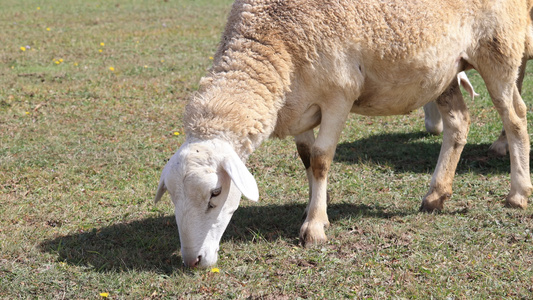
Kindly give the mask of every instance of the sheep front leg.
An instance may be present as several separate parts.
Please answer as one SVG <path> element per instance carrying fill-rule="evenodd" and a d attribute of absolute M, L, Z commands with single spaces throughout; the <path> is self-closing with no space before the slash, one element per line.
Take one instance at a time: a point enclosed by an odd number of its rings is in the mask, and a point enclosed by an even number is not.
<path fill-rule="evenodd" d="M 443 140 L 436 168 L 433 175 L 430 185 L 430 190 L 424 198 L 420 210 L 427 211 L 442 210 L 444 201 L 450 198 L 452 193 L 452 185 L 455 172 L 461 153 L 464 147 L 469 129 L 470 120 L 468 112 L 458 84 L 455 79 L 447 89 L 436 101 L 439 110 L 443 120 Z"/>
<path fill-rule="evenodd" d="M 303 246 L 308 246 L 325 242 L 327 238 L 325 234 L 324 228 L 329 226 L 329 220 L 327 214 L 327 177 L 334 155 L 340 134 L 344 126 L 351 104 L 346 102 L 343 97 L 342 100 L 329 102 L 326 106 L 321 108 L 322 118 L 319 132 L 315 141 L 310 148 L 308 175 L 311 194 L 306 217 L 300 231 L 300 241 Z"/>

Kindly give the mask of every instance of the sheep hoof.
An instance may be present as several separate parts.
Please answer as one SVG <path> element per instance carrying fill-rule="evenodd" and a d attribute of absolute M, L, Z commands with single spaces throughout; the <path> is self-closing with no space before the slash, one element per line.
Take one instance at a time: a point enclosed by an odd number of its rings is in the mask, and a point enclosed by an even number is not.
<path fill-rule="evenodd" d="M 527 207 L 527 197 L 524 197 L 518 194 L 516 194 L 511 196 L 512 195 L 507 196 L 505 206 L 508 207 L 513 208 L 526 209 Z"/>
<path fill-rule="evenodd" d="M 327 237 L 324 230 L 325 227 L 329 227 L 329 221 L 324 222 L 308 221 L 302 225 L 300 232 L 300 244 L 304 247 L 311 247 L 315 245 L 323 244 L 327 241 Z"/>
<path fill-rule="evenodd" d="M 439 211 L 443 210 L 444 202 L 449 199 L 451 195 L 447 193 L 443 195 L 440 196 L 435 193 L 434 193 L 427 195 L 423 200 L 420 209 L 420 211 L 424 212 L 428 212 Z"/>
<path fill-rule="evenodd" d="M 489 148 L 489 154 L 493 156 L 499 157 L 503 157 L 507 155 L 508 149 L 508 143 L 505 141 L 496 140 Z"/>

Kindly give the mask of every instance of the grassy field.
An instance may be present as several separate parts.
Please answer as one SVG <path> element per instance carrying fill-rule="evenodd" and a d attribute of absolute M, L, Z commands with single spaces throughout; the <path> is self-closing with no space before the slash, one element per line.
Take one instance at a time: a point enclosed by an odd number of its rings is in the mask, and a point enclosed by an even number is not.
<path fill-rule="evenodd" d="M 186 270 L 181 267 L 178 234 L 169 197 L 156 206 L 152 201 L 164 163 L 185 140 L 181 118 L 186 100 L 196 89 L 198 80 L 209 68 L 231 0 L 82 1 L 78 0 L 58 1 L 3 0 L 0 12 L 0 196 L 0 299 L 99 299 L 104 292 L 108 299 L 245 298 L 259 299 L 334 298 L 379 299 L 394 298 L 417 299 L 533 299 L 533 209 L 522 211 L 504 208 L 502 203 L 509 188 L 509 158 L 491 158 L 486 150 L 499 133 L 501 124 L 477 72 L 468 73 L 480 97 L 468 102 L 472 116 L 471 133 L 457 171 L 454 194 L 442 213 L 430 214 L 417 212 L 439 154 L 441 138 L 425 134 L 421 109 L 407 116 L 373 118 L 352 115 L 342 136 L 330 175 L 329 243 L 308 250 L 298 246 L 298 235 L 307 198 L 307 182 L 292 139 L 267 141 L 251 158 L 248 165 L 258 181 L 261 197 L 258 204 L 243 200 L 222 240 L 217 273 L 210 270 Z M 533 80 L 526 77 L 524 98 L 531 108 Z"/>

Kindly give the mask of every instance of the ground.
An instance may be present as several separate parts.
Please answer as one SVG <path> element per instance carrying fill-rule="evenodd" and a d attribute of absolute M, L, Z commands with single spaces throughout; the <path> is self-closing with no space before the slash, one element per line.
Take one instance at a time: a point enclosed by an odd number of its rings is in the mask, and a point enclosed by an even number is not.
<path fill-rule="evenodd" d="M 442 213 L 430 214 L 418 212 L 438 156 L 441 138 L 425 134 L 422 110 L 404 116 L 380 118 L 351 116 L 343 133 L 329 177 L 330 193 L 328 243 L 307 250 L 298 245 L 298 234 L 308 195 L 305 174 L 292 139 L 268 141 L 252 156 L 248 164 L 259 185 L 261 199 L 257 204 L 243 199 L 222 240 L 218 269 L 188 270 L 181 268 L 178 233 L 168 195 L 157 206 L 152 202 L 163 165 L 185 139 L 181 120 L 184 105 L 209 67 L 230 6 L 231 0 L 171 1 L 58 1 L 4 0 L 0 12 L 0 152 L 0 298 L 90 299 L 227 298 L 277 299 L 318 298 L 526 299 L 533 297 L 533 210 L 504 209 L 504 200 L 509 188 L 509 159 L 488 156 L 488 147 L 499 134 L 501 124 L 480 78 L 474 70 L 468 73 L 480 97 L 467 101 L 472 115 L 471 132 L 457 171 L 453 195 Z M 532 81 L 528 73 L 523 91 L 531 121 Z"/>

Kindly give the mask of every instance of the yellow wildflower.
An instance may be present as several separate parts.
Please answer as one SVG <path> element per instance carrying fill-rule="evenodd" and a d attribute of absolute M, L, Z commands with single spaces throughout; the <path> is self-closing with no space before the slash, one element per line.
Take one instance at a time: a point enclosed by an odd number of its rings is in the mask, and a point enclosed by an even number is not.
<path fill-rule="evenodd" d="M 115 71 L 115 68 L 113 67 L 109 67 L 110 72 L 111 71 Z"/>
<path fill-rule="evenodd" d="M 212 268 L 211 271 L 213 273 L 220 273 L 220 272 L 219 268 Z"/>
<path fill-rule="evenodd" d="M 20 50 L 24 52 L 25 50 L 26 52 L 26 49 L 23 45 L 22 47 L 21 45 Z"/>
<path fill-rule="evenodd" d="M 101 49 L 97 50 L 101 53 L 104 51 Z"/>
<path fill-rule="evenodd" d="M 109 293 L 100 293 L 99 295 L 104 298 L 107 298 L 109 295 Z"/>
<path fill-rule="evenodd" d="M 172 134 L 174 134 L 176 136 L 180 135 L 180 133 L 176 131 Z"/>
<path fill-rule="evenodd" d="M 57 60 L 53 62 L 56 64 L 59 65 L 61 62 Z"/>
<path fill-rule="evenodd" d="M 100 45 L 101 46 L 105 46 L 105 43 L 101 42 Z"/>
<path fill-rule="evenodd" d="M 51 31 L 51 30 L 48 26 L 46 29 L 47 31 Z"/>
<path fill-rule="evenodd" d="M 76 62 L 74 62 L 74 66 L 78 66 L 78 63 Z"/>
<path fill-rule="evenodd" d="M 27 111 L 26 110 L 25 114 L 28 115 L 31 113 Z"/>
<path fill-rule="evenodd" d="M 64 60 L 63 59 L 59 59 L 59 62 L 63 62 Z"/>
<path fill-rule="evenodd" d="M 40 7 L 37 7 L 37 10 L 40 10 Z"/>
<path fill-rule="evenodd" d="M 215 58 L 211 56 L 210 55 L 209 60 L 213 60 Z"/>

